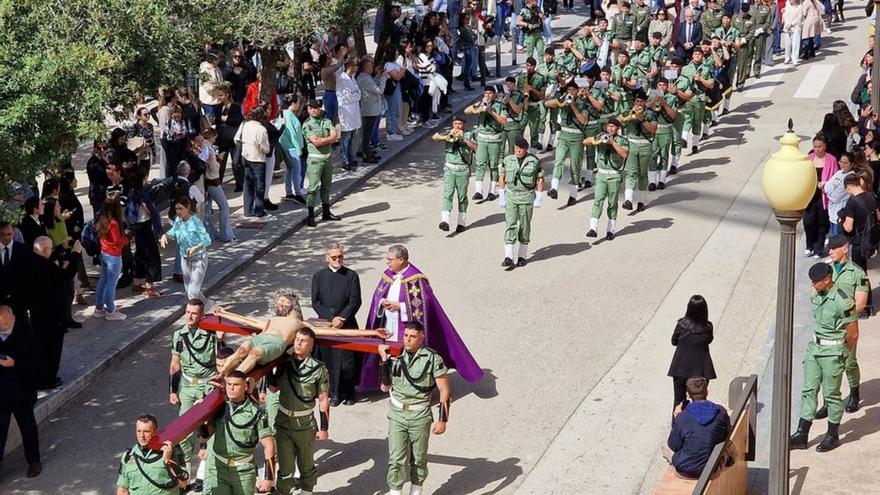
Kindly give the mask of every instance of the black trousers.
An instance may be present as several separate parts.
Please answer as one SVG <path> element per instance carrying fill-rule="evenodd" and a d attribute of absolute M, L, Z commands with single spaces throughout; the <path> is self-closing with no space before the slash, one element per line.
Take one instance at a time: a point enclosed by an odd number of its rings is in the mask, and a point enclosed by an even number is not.
<path fill-rule="evenodd" d="M 677 407 L 679 404 L 687 398 L 686 389 L 686 382 L 687 378 L 681 377 L 673 377 L 674 401 L 673 408 Z"/>
<path fill-rule="evenodd" d="M 365 157 L 373 155 L 372 146 L 373 130 L 375 126 L 378 116 L 362 116 L 361 143 L 361 150 L 364 156 Z"/>
<path fill-rule="evenodd" d="M 37 373 L 37 381 L 38 387 L 48 388 L 53 385 L 58 374 L 63 347 L 64 329 L 56 318 L 32 317 L 32 322 L 37 344 L 37 351 L 39 367 Z"/>
<path fill-rule="evenodd" d="M 359 361 L 360 354 L 355 352 L 320 346 L 315 348 L 316 357 L 326 365 L 328 369 L 330 381 L 330 396 L 337 398 L 341 401 L 347 400 L 355 398 L 355 386 L 358 379 Z"/>
<path fill-rule="evenodd" d="M 133 224 L 133 229 L 135 240 L 135 249 L 133 263 L 133 277 L 136 279 L 143 279 L 150 283 L 161 282 L 161 260 L 158 243 L 154 230 L 150 221 Z"/>
<path fill-rule="evenodd" d="M 39 462 L 40 458 L 38 432 L 33 409 L 34 401 L 12 401 L 4 399 L 0 404 L 0 462 L 3 459 L 5 450 L 8 433 L 12 416 L 14 416 L 18 425 L 22 438 L 26 462 L 30 463 Z"/>
<path fill-rule="evenodd" d="M 825 238 L 829 228 L 829 220 L 827 210 L 823 207 L 821 196 L 817 195 L 811 201 L 807 207 L 803 219 L 806 242 L 805 248 L 821 256 L 824 251 L 824 246 Z"/>

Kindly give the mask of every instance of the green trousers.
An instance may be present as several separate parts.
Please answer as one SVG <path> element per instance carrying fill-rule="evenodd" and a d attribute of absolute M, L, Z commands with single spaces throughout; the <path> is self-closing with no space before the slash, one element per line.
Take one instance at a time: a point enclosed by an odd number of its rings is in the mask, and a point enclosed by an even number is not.
<path fill-rule="evenodd" d="M 545 127 L 544 118 L 544 109 L 540 102 L 536 103 L 530 103 L 530 106 L 527 111 L 525 121 L 529 129 L 529 140 L 532 147 L 537 148 L 540 144 L 540 135 L 543 131 Z"/>
<path fill-rule="evenodd" d="M 391 409 L 388 414 L 389 426 L 388 435 L 389 455 L 387 481 L 389 488 L 393 490 L 401 490 L 407 478 L 408 470 L 410 482 L 415 485 L 422 486 L 428 475 L 427 458 L 432 416 L 429 409 L 418 411 L 406 411 Z M 409 470 L 406 464 L 409 457 Z"/>
<path fill-rule="evenodd" d="M 584 146 L 580 135 L 573 139 L 566 137 L 569 133 L 565 133 L 565 135 L 560 135 L 555 152 L 555 157 L 552 177 L 558 180 L 562 178 L 565 166 L 565 161 L 567 157 L 570 161 L 570 180 L 568 184 L 577 185 L 580 180 Z"/>
<path fill-rule="evenodd" d="M 848 352 L 841 344 L 842 349 L 838 354 L 824 355 L 827 351 L 821 348 L 822 355 L 817 355 L 817 348 L 823 347 L 814 342 L 810 342 L 803 362 L 804 368 L 804 384 L 802 390 L 802 400 L 800 418 L 811 422 L 815 417 L 820 386 L 824 397 L 824 403 L 827 407 L 829 422 L 839 424 L 843 414 L 843 405 L 840 388 Z"/>
<path fill-rule="evenodd" d="M 752 69 L 754 77 L 760 77 L 761 73 L 764 54 L 765 49 L 768 36 L 766 35 L 760 35 L 755 37 L 752 43 L 754 44 L 752 56 Z"/>
<path fill-rule="evenodd" d="M 211 467 L 206 471 L 211 475 L 206 477 L 203 494 L 208 495 L 254 495 L 256 488 L 256 481 L 257 477 L 256 468 L 253 466 L 246 468 L 229 467 L 216 461 L 217 460 L 211 456 Z"/>
<path fill-rule="evenodd" d="M 546 122 L 549 116 L 549 125 L 551 134 L 555 134 L 560 131 L 561 125 L 559 122 L 559 108 L 552 108 L 548 109 L 542 105 L 542 122 Z M 541 130 L 543 133 L 543 128 Z"/>
<path fill-rule="evenodd" d="M 619 174 L 610 175 L 603 173 L 597 173 L 595 184 L 595 193 L 591 216 L 594 218 L 601 218 L 604 203 L 607 199 L 607 213 L 610 220 L 617 220 L 619 194 L 621 183 L 621 178 Z"/>
<path fill-rule="evenodd" d="M 332 184 L 332 165 L 330 159 L 318 159 L 310 157 L 307 161 L 307 168 L 306 177 L 308 181 L 308 188 L 306 196 L 306 203 L 308 207 L 314 207 L 316 203 L 315 199 L 317 192 L 320 186 L 320 196 L 323 205 L 330 205 L 330 196 Z"/>
<path fill-rule="evenodd" d="M 314 445 L 317 426 L 314 417 L 290 418 L 281 416 L 277 419 L 275 425 L 275 436 L 277 452 L 278 468 L 277 490 L 279 494 L 292 494 L 294 489 L 294 464 L 300 470 L 300 484 L 303 490 L 312 491 L 317 482 L 317 472 L 314 460 Z"/>
<path fill-rule="evenodd" d="M 859 387 L 860 381 L 860 371 L 857 359 L 857 342 L 850 353 L 849 351 L 845 364 L 845 371 L 850 389 L 855 387 Z"/>
<path fill-rule="evenodd" d="M 703 120 L 706 112 L 705 108 L 706 100 L 702 97 L 695 97 L 686 103 L 686 109 L 683 126 L 683 131 L 688 131 L 694 136 L 700 136 L 702 133 Z"/>
<path fill-rule="evenodd" d="M 544 49 L 543 35 L 540 29 L 532 33 L 526 34 L 524 38 L 525 50 L 525 55 L 526 59 L 529 57 L 533 57 L 537 60 L 543 59 Z"/>
<path fill-rule="evenodd" d="M 586 158 L 585 162 L 587 171 L 595 171 L 596 167 L 596 145 L 584 145 L 585 154 Z M 594 137 L 601 133 L 601 126 L 597 125 L 593 126 L 589 125 L 584 130 L 584 138 Z"/>
<path fill-rule="evenodd" d="M 670 160 L 670 152 L 674 146 L 674 143 L 679 140 L 675 138 L 676 132 L 673 125 L 667 128 L 659 128 L 654 137 L 653 144 L 653 153 L 658 159 L 652 160 L 649 167 L 649 171 L 667 171 Z M 679 154 L 681 148 L 679 144 Z M 673 157 L 675 155 L 673 150 Z"/>
<path fill-rule="evenodd" d="M 512 193 L 508 192 L 506 196 L 505 217 L 506 228 L 504 235 L 505 244 L 513 244 L 517 242 L 528 245 L 530 241 L 530 226 L 533 214 L 534 193 L 520 193 L 516 196 Z"/>
<path fill-rule="evenodd" d="M 186 383 L 182 377 L 178 392 L 179 403 L 179 415 L 182 415 L 193 406 L 195 402 L 209 394 L 214 388 L 208 384 L 195 385 Z M 179 443 L 184 454 L 184 458 L 187 464 L 187 469 L 192 457 L 193 452 L 198 440 L 194 432 Z"/>
<path fill-rule="evenodd" d="M 753 51 L 753 42 L 750 42 L 741 48 L 738 54 L 736 80 L 736 87 L 739 88 L 743 86 L 750 73 L 750 68 Z"/>
<path fill-rule="evenodd" d="M 470 173 L 468 167 L 463 165 L 461 169 L 454 169 L 444 165 L 443 182 L 442 211 L 451 211 L 453 203 L 453 196 L 457 194 L 458 204 L 458 212 L 463 213 L 467 212 L 468 203 L 468 189 Z"/>
<path fill-rule="evenodd" d="M 516 139 L 524 135 L 524 127 L 519 127 L 517 128 L 505 129 L 503 132 L 506 145 L 507 154 L 513 154 Z"/>
<path fill-rule="evenodd" d="M 639 138 L 644 140 L 644 142 L 635 142 L 631 139 L 629 145 L 629 153 L 627 158 L 625 167 L 626 173 L 626 189 L 638 189 L 646 192 L 648 184 L 648 171 L 654 156 L 652 143 L 644 138 Z"/>
<path fill-rule="evenodd" d="M 496 142 L 487 142 L 477 138 L 478 145 L 475 159 L 476 165 L 475 180 L 482 182 L 487 168 L 489 169 L 491 181 L 497 181 L 499 177 L 499 172 L 498 170 L 502 152 L 503 139 Z"/>
<path fill-rule="evenodd" d="M 270 390 L 266 390 L 266 397 L 265 408 L 267 413 L 269 424 L 270 425 L 274 426 L 278 411 L 279 403 L 279 398 L 280 392 L 271 392 Z"/>

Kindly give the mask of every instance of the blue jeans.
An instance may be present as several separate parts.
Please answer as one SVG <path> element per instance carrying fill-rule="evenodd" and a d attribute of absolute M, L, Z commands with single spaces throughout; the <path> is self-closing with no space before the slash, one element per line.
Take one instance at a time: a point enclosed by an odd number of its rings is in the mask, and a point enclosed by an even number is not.
<path fill-rule="evenodd" d="M 302 195 L 301 165 L 300 154 L 299 150 L 293 149 L 284 149 L 282 155 L 286 166 L 283 175 L 283 180 L 285 187 L 285 191 L 286 195 L 290 195 L 295 194 Z"/>
<path fill-rule="evenodd" d="M 342 164 L 345 167 L 350 166 L 355 157 L 355 150 L 353 144 L 354 137 L 357 131 L 356 129 L 351 131 L 342 131 L 340 142 L 340 156 Z"/>
<path fill-rule="evenodd" d="M 244 171 L 244 186 L 243 191 L 245 216 L 256 216 L 260 217 L 265 216 L 263 201 L 265 190 L 265 176 L 266 164 L 263 162 L 252 162 L 242 159 Z"/>
<path fill-rule="evenodd" d="M 830 224 L 829 238 L 839 234 L 843 233 L 842 227 L 839 224 L 832 221 Z"/>
<path fill-rule="evenodd" d="M 394 92 L 391 96 L 385 97 L 388 105 L 386 121 L 386 132 L 389 134 L 398 134 L 398 127 L 400 114 L 401 96 L 401 91 L 399 83 Z"/>
<path fill-rule="evenodd" d="M 777 19 L 775 26 L 773 38 L 773 51 L 778 52 L 782 51 L 781 40 L 782 26 L 782 22 Z"/>
<path fill-rule="evenodd" d="M 551 26 L 552 16 L 548 14 L 543 21 L 543 35 L 545 44 L 549 44 L 553 37 L 553 31 Z"/>
<path fill-rule="evenodd" d="M 122 266 L 122 260 L 121 256 L 113 256 L 102 252 L 100 255 L 101 263 L 101 269 L 96 291 L 96 310 L 105 310 L 108 312 L 116 312 L 115 299 L 116 286 L 121 274 Z"/>
<path fill-rule="evenodd" d="M 464 87 L 469 87 L 471 83 L 471 80 L 476 68 L 477 51 L 476 46 L 463 47 L 464 61 L 462 70 Z"/>
<path fill-rule="evenodd" d="M 323 102 L 324 109 L 328 118 L 334 123 L 337 121 L 338 109 L 338 102 L 336 92 L 331 90 L 324 91 Z"/>
<path fill-rule="evenodd" d="M 234 237 L 230 222 L 230 210 L 226 196 L 221 186 L 209 186 L 206 188 L 205 211 L 205 224 L 206 228 L 213 239 L 218 239 L 223 242 L 231 241 Z M 220 229 L 219 234 L 213 226 L 213 203 L 216 202 L 219 209 L 219 225 Z"/>

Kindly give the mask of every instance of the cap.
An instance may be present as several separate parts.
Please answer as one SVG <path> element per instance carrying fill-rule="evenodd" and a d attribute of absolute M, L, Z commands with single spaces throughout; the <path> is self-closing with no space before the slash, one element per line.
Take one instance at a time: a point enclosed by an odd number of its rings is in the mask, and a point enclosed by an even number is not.
<path fill-rule="evenodd" d="M 620 121 L 616 118 L 611 118 L 608 123 L 616 126 L 619 127 L 621 126 Z"/>
<path fill-rule="evenodd" d="M 515 78 L 511 76 L 507 76 L 505 79 L 505 83 L 506 82 L 516 83 L 516 79 Z"/>
<path fill-rule="evenodd" d="M 750 9 L 750 5 L 747 3 L 743 3 L 741 8 L 742 12 L 748 12 Z"/>
<path fill-rule="evenodd" d="M 809 277 L 812 282 L 818 282 L 830 276 L 832 272 L 832 267 L 827 264 L 822 262 L 818 262 L 811 266 L 809 270 Z"/>
<path fill-rule="evenodd" d="M 321 108 L 322 105 L 315 99 L 311 99 L 307 102 L 307 106 L 311 108 Z"/>
<path fill-rule="evenodd" d="M 838 248 L 843 247 L 849 244 L 849 240 L 844 234 L 838 234 L 833 236 L 829 239 L 828 244 L 829 249 L 834 249 Z"/>
<path fill-rule="evenodd" d="M 528 141 L 521 136 L 518 136 L 515 140 L 515 147 L 520 148 L 528 149 L 529 145 Z"/>

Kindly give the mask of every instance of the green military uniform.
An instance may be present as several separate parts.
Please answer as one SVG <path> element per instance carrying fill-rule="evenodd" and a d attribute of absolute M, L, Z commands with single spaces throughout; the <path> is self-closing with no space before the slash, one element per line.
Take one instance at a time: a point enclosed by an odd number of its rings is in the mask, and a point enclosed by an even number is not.
<path fill-rule="evenodd" d="M 857 265 L 852 260 L 848 260 L 845 264 L 834 263 L 832 277 L 835 288 L 843 290 L 848 297 L 854 299 L 857 293 L 870 293 L 870 283 L 867 274 Z M 852 350 L 848 355 L 845 366 L 846 375 L 850 389 L 859 387 L 860 381 L 860 372 L 857 360 L 855 345 Z"/>
<path fill-rule="evenodd" d="M 543 118 L 544 112 L 541 98 L 531 93 L 527 95 L 528 106 L 525 110 L 524 124 L 528 125 L 530 146 L 537 149 L 541 146 L 539 134 L 543 132 L 545 125 Z M 520 74 L 517 78 L 517 86 L 521 92 L 526 82 L 535 90 L 542 91 L 547 87 L 548 81 L 546 77 L 536 70 L 533 74 L 529 74 L 526 72 Z"/>
<path fill-rule="evenodd" d="M 511 99 L 520 109 L 520 113 L 516 114 L 511 105 L 505 104 L 508 116 L 508 120 L 504 127 L 504 136 L 508 153 L 512 153 L 516 138 L 522 136 L 525 126 L 525 118 L 523 105 L 525 101 L 525 96 L 520 90 L 515 90 L 508 95 Z M 503 94 L 502 101 L 507 94 Z"/>
<path fill-rule="evenodd" d="M 580 36 L 574 40 L 574 45 L 578 52 L 579 52 L 587 59 L 596 60 L 600 46 L 600 45 L 596 43 L 592 36 Z M 597 35 L 601 38 L 601 34 Z"/>
<path fill-rule="evenodd" d="M 647 73 L 651 68 L 653 64 L 652 55 L 650 51 L 646 48 L 639 51 L 633 50 L 630 54 L 629 66 L 633 67 L 635 73 L 640 74 L 642 79 L 645 79 Z"/>
<path fill-rule="evenodd" d="M 566 78 L 577 75 L 579 72 L 579 64 L 577 58 L 571 50 L 563 50 L 556 53 L 554 60 L 559 70 Z"/>
<path fill-rule="evenodd" d="M 732 24 L 727 29 L 722 26 L 717 28 L 714 34 L 718 36 L 722 42 L 738 43 L 740 39 L 740 30 Z M 729 77 L 731 88 L 735 84 L 738 71 L 738 62 L 740 54 L 733 44 L 728 47 L 730 59 L 729 68 Z"/>
<path fill-rule="evenodd" d="M 442 221 L 448 222 L 453 203 L 453 196 L 457 193 L 458 203 L 459 221 L 458 225 L 464 225 L 468 204 L 468 188 L 470 172 L 470 166 L 473 161 L 473 154 L 464 139 L 474 141 L 474 134 L 470 131 L 465 131 L 462 139 L 446 140 L 445 145 L 445 160 L 443 176 Z"/>
<path fill-rule="evenodd" d="M 706 110 L 706 105 L 708 98 L 706 89 L 701 83 L 694 80 L 694 76 L 698 75 L 705 80 L 711 79 L 711 72 L 706 66 L 702 64 L 698 66 L 694 63 L 690 63 L 682 68 L 680 78 L 684 77 L 690 82 L 692 97 L 687 104 L 687 110 L 683 127 L 682 137 L 685 142 L 687 141 L 687 136 L 690 135 L 694 136 L 693 146 L 697 146 L 702 133 L 703 119 L 704 121 Z"/>
<path fill-rule="evenodd" d="M 627 15 L 620 13 L 613 15 L 612 22 L 612 44 L 617 43 L 621 47 L 617 49 L 612 49 L 611 57 L 613 63 L 617 63 L 617 52 L 621 50 L 627 50 L 626 44 L 634 40 L 636 36 L 637 25 L 635 16 L 631 13 Z"/>
<path fill-rule="evenodd" d="M 488 168 L 492 185 L 489 193 L 494 194 L 495 185 L 498 179 L 498 169 L 502 154 L 504 137 L 504 127 L 486 111 L 481 111 L 477 116 L 477 120 L 475 128 L 477 135 L 477 144 L 475 182 L 476 193 L 483 195 L 483 179 Z M 496 97 L 490 106 L 496 114 L 509 117 L 507 106 Z M 474 106 L 479 106 L 483 102 L 479 102 Z"/>
<path fill-rule="evenodd" d="M 723 7 L 717 7 L 714 9 L 709 9 L 707 6 L 700 16 L 700 21 L 703 31 L 702 41 L 707 41 L 711 39 L 712 34 L 716 32 L 717 29 L 721 27 L 722 19 L 724 12 Z"/>
<path fill-rule="evenodd" d="M 678 111 L 675 119 L 670 120 L 668 115 L 661 106 L 657 112 L 657 130 L 654 137 L 653 144 L 654 155 L 659 159 L 652 161 L 649 170 L 649 183 L 656 185 L 665 184 L 670 164 L 670 152 L 673 157 L 672 161 L 677 167 L 677 158 L 681 152 L 681 142 L 679 138 L 685 117 L 679 107 L 679 99 L 677 95 L 667 93 L 662 97 L 668 105 Z"/>
<path fill-rule="evenodd" d="M 220 416 L 212 420 L 213 434 L 208 443 L 208 475 L 205 481 L 205 493 L 212 495 L 254 495 L 257 476 L 254 460 L 254 452 L 261 439 L 273 435 L 266 411 L 246 397 L 242 402 L 237 404 L 227 400 Z"/>
<path fill-rule="evenodd" d="M 709 106 L 710 102 L 707 93 L 706 104 L 703 121 L 704 126 L 703 134 L 707 135 L 713 122 L 715 111 L 719 108 L 721 101 L 716 102 L 715 106 Z M 714 57 L 710 54 L 704 56 L 703 65 L 704 71 L 714 76 L 716 68 Z M 729 97 L 729 92 L 726 96 Z M 716 85 L 718 84 L 716 80 Z"/>
<path fill-rule="evenodd" d="M 631 3 L 631 13 L 635 19 L 635 36 L 640 39 L 641 39 L 647 43 L 648 37 L 650 33 L 647 32 L 651 19 L 651 7 L 643 2 L 642 4 L 636 3 Z"/>
<path fill-rule="evenodd" d="M 843 414 L 843 407 L 840 390 L 841 380 L 849 352 L 845 343 L 846 331 L 845 326 L 856 320 L 857 316 L 853 300 L 842 289 L 834 288 L 825 293 L 816 293 L 812 297 L 815 339 L 808 344 L 804 363 L 804 382 L 802 390 L 801 418 L 811 422 L 815 416 L 820 385 L 828 410 L 829 422 L 839 424 Z"/>
<path fill-rule="evenodd" d="M 315 199 L 319 186 L 322 204 L 327 208 L 330 204 L 330 197 L 332 181 L 331 144 L 320 147 L 316 147 L 309 139 L 310 136 L 325 138 L 329 136 L 335 127 L 332 122 L 323 112 L 320 116 L 307 119 L 303 125 L 302 132 L 307 145 L 308 155 L 306 178 L 308 182 L 306 201 L 307 207 L 314 207 L 316 203 Z"/>
<path fill-rule="evenodd" d="M 389 428 L 388 432 L 389 454 L 387 481 L 389 488 L 393 490 L 401 490 L 407 478 L 406 466 L 407 456 L 410 460 L 409 479 L 413 485 L 422 486 L 428 475 L 427 462 L 428 444 L 433 417 L 429 407 L 432 392 L 436 386 L 436 379 L 446 375 L 447 369 L 441 357 L 434 351 L 427 347 L 423 347 L 414 352 L 404 352 L 400 356 L 390 358 L 391 375 L 390 407 L 388 412 Z"/>
<path fill-rule="evenodd" d="M 772 31 L 775 20 L 773 17 L 773 8 L 763 3 L 760 3 L 753 6 L 752 10 L 755 23 L 755 31 L 761 30 L 761 33 L 754 33 L 754 38 L 751 61 L 753 72 L 756 78 L 760 77 L 765 48 L 768 38 L 772 35 Z"/>
<path fill-rule="evenodd" d="M 657 119 L 656 113 L 647 106 L 644 110 L 644 122 L 640 121 L 633 116 L 628 118 L 623 124 L 622 133 L 627 139 L 629 153 L 626 161 L 625 200 L 631 202 L 635 201 L 639 204 L 644 204 L 646 191 L 648 186 L 648 172 L 654 157 L 653 141 L 654 135 L 645 127 L 644 123 L 654 123 Z"/>
<path fill-rule="evenodd" d="M 136 444 L 124 453 L 120 462 L 116 485 L 127 490 L 132 494 L 143 495 L 178 495 L 180 491 L 178 480 L 172 473 L 164 462 L 162 452 L 149 449 Z M 174 446 L 171 459 L 176 465 L 173 469 L 180 475 L 187 473 L 183 450 L 178 446 Z"/>
<path fill-rule="evenodd" d="M 684 133 L 687 128 L 688 136 L 693 128 L 691 110 L 692 106 L 685 100 L 677 95 L 674 96 L 675 102 L 674 106 L 678 109 L 679 115 L 674 124 L 674 134 L 672 142 L 672 157 L 670 161 L 670 171 L 678 165 L 682 149 L 687 143 L 687 137 Z M 687 76 L 680 72 L 676 79 L 669 82 L 669 86 L 682 91 L 689 95 L 694 94 L 693 81 Z M 705 105 L 702 110 L 705 111 Z"/>
<path fill-rule="evenodd" d="M 201 399 L 213 391 L 214 387 L 208 383 L 217 371 L 215 362 L 218 343 L 217 334 L 203 330 L 198 327 L 191 327 L 185 325 L 173 333 L 171 347 L 172 356 L 177 356 L 180 361 L 180 380 L 177 393 L 179 400 L 179 415 L 183 414 L 193 406 L 195 402 Z M 181 442 L 184 456 L 188 466 L 197 439 L 193 433 Z"/>
<path fill-rule="evenodd" d="M 646 48 L 651 62 L 650 67 L 658 70 L 658 73 L 662 73 L 665 62 L 669 57 L 669 50 L 665 47 L 658 45 L 657 46 L 651 45 Z"/>
<path fill-rule="evenodd" d="M 546 122 L 550 129 L 550 136 L 548 139 L 548 149 L 553 146 L 556 133 L 559 132 L 559 127 L 558 119 L 559 109 L 555 108 L 547 109 L 542 102 L 541 109 L 541 132 L 543 132 L 545 127 L 543 123 Z M 549 87 L 553 84 L 556 92 L 564 92 L 564 90 L 558 87 L 557 75 L 561 69 L 555 60 L 549 64 L 543 61 L 537 66 L 536 71 L 544 77 L 546 82 L 546 89 L 552 89 Z M 547 98 L 553 96 L 548 94 L 544 96 Z M 549 114 L 549 122 L 547 118 Z"/>
<path fill-rule="evenodd" d="M 750 69 L 754 47 L 754 34 L 757 24 L 755 19 L 752 15 L 737 14 L 732 21 L 732 26 L 737 28 L 740 33 L 740 39 L 741 45 L 738 53 L 736 75 L 736 86 L 738 89 L 742 88 L 746 80 L 750 75 Z"/>
<path fill-rule="evenodd" d="M 524 6 L 520 12 L 520 19 L 529 25 L 522 28 L 524 34 L 525 42 L 524 40 L 526 54 L 526 58 L 534 56 L 536 59 L 541 57 L 544 51 L 543 30 L 542 22 L 539 16 L 539 7 L 532 8 L 528 6 Z"/>
<path fill-rule="evenodd" d="M 621 172 L 624 168 L 624 159 L 616 151 L 610 143 L 600 143 L 596 145 L 597 167 L 595 194 L 591 216 L 591 230 L 595 231 L 602 213 L 604 203 L 607 199 L 607 213 L 609 218 L 608 227 L 608 232 L 613 232 L 617 216 L 619 192 L 622 179 Z M 617 134 L 614 139 L 621 146 L 625 149 L 629 147 L 627 139 Z"/>
<path fill-rule="evenodd" d="M 279 469 L 277 485 L 278 492 L 283 494 L 292 493 L 294 488 L 294 462 L 299 469 L 301 486 L 303 490 L 312 491 L 317 481 L 317 473 L 314 460 L 314 446 L 315 436 L 318 429 L 313 411 L 320 393 L 329 393 L 329 375 L 325 365 L 309 355 L 302 362 L 292 357 L 279 366 L 273 378 L 275 384 L 279 390 L 279 402 L 278 413 L 274 425 Z"/>
<path fill-rule="evenodd" d="M 586 100 L 588 116 L 588 121 L 584 128 L 583 136 L 586 138 L 594 137 L 601 133 L 604 125 L 607 121 L 603 122 L 603 113 L 608 105 L 602 90 L 592 87 L 589 94 L 595 99 L 603 104 L 601 110 L 597 110 L 589 100 Z M 592 144 L 584 145 L 586 159 L 586 173 L 581 175 L 585 177 L 585 187 L 589 187 L 594 181 L 593 173 L 596 171 L 596 147 Z"/>
<path fill-rule="evenodd" d="M 571 198 L 576 199 L 578 186 L 580 179 L 584 147 L 583 143 L 584 135 L 584 126 L 579 122 L 575 113 L 568 104 L 560 108 L 559 119 L 561 129 L 559 134 L 558 145 L 555 152 L 554 166 L 552 175 L 551 190 L 557 191 L 564 171 L 566 158 L 569 158 L 570 168 L 569 194 Z M 589 115 L 588 110 L 590 104 L 580 97 L 575 97 L 574 103 L 582 114 Z M 557 100 L 561 105 L 568 92 L 564 96 Z"/>
<path fill-rule="evenodd" d="M 521 258 L 525 258 L 525 253 L 530 240 L 530 229 L 538 181 L 545 175 L 539 161 L 534 155 L 528 154 L 521 160 L 514 155 L 506 156 L 502 164 L 505 180 L 505 217 L 506 227 L 504 235 L 505 249 L 508 257 L 512 259 L 513 245 L 519 241 Z"/>

